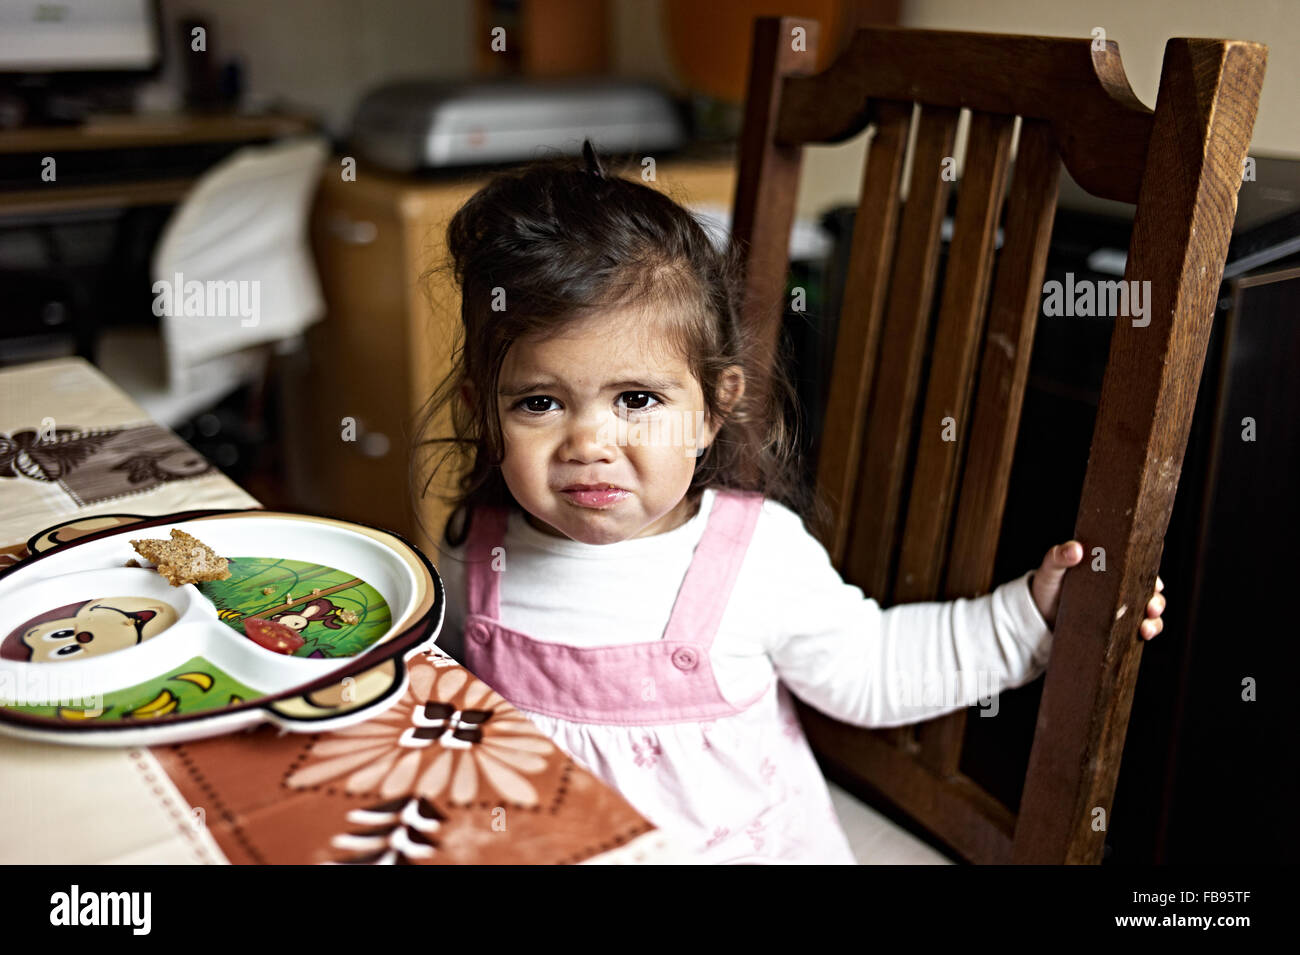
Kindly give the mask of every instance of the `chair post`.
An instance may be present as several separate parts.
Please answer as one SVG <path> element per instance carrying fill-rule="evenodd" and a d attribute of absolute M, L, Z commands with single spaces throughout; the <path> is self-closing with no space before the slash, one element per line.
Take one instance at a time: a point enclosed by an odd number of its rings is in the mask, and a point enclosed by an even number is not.
<path fill-rule="evenodd" d="M 743 275 L 742 323 L 758 343 L 756 367 L 762 377 L 748 383 L 760 408 L 767 400 L 765 377 L 774 364 L 779 341 L 786 279 L 789 269 L 789 237 L 793 226 L 803 146 L 778 144 L 776 134 L 784 78 L 815 72 L 820 27 L 816 20 L 793 17 L 756 17 L 743 123 L 738 150 L 738 165 L 730 243 L 739 250 Z"/>
<path fill-rule="evenodd" d="M 1265 65 L 1266 48 L 1256 43 L 1177 37 L 1167 42 L 1145 169 L 1143 173 L 1125 278 L 1131 290 L 1137 282 L 1146 303 L 1145 315 L 1116 317 L 1074 537 L 1084 545 L 1084 561 L 1065 575 L 1052 647 L 1013 845 L 1014 863 L 1097 863 L 1101 860 L 1142 648 L 1138 632 L 1155 579 L 1187 441 Z M 1094 569 L 1098 548 L 1104 549 L 1105 569 Z"/>

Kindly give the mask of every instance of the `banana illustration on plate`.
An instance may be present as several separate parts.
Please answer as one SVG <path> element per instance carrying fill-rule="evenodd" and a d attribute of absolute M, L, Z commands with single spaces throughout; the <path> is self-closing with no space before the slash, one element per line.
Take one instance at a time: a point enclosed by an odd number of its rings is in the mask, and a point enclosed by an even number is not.
<path fill-rule="evenodd" d="M 197 686 L 205 693 L 211 689 L 214 684 L 214 678 L 210 674 L 200 671 L 192 671 L 173 676 L 169 679 L 185 681 Z"/>
<path fill-rule="evenodd" d="M 57 711 L 57 715 L 61 718 L 67 720 L 78 720 L 95 719 L 100 717 L 105 713 L 105 709 L 101 706 L 93 708 L 76 708 L 68 706 L 60 706 Z"/>
<path fill-rule="evenodd" d="M 153 700 L 125 714 L 129 718 L 151 718 L 170 714 L 178 708 L 179 700 L 169 689 L 163 689 Z"/>

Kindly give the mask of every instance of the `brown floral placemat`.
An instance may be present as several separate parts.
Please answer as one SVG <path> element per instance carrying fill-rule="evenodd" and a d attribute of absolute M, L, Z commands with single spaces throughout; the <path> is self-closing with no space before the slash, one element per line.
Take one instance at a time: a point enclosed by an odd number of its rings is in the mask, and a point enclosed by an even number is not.
<path fill-rule="evenodd" d="M 209 832 L 232 863 L 319 864 L 574 864 L 625 845 L 655 828 L 621 797 L 556 746 L 510 703 L 450 658 L 435 650 L 409 661 L 410 682 L 400 702 L 373 720 L 335 732 L 311 735 L 283 734 L 271 727 L 194 743 L 151 749 L 191 807 L 202 808 Z"/>

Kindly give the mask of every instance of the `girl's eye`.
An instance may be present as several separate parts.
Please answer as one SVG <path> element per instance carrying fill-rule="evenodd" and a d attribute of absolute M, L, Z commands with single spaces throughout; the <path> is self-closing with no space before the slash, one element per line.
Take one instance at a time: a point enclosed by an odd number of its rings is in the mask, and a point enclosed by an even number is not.
<path fill-rule="evenodd" d="M 636 412 L 648 411 L 662 403 L 662 399 L 653 393 L 637 391 L 631 391 L 620 394 L 619 399 L 624 405 L 626 410 Z M 558 405 L 556 399 L 539 395 L 526 397 L 518 402 L 514 407 L 529 414 L 540 415 L 555 409 L 550 405 Z"/>
<path fill-rule="evenodd" d="M 652 393 L 636 391 L 622 393 L 619 399 L 629 399 L 626 408 L 631 411 L 647 411 L 659 404 L 661 399 Z"/>
<path fill-rule="evenodd" d="M 515 406 L 533 414 L 542 414 L 552 409 L 544 406 L 556 400 L 545 396 L 530 396 L 522 400 Z"/>

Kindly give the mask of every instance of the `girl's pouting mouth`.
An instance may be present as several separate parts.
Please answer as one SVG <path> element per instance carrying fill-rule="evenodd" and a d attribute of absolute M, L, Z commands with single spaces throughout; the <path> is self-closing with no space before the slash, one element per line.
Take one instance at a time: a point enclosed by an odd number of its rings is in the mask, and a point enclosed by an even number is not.
<path fill-rule="evenodd" d="M 631 492 L 620 487 L 608 484 L 597 484 L 591 485 L 576 484 L 563 488 L 560 493 L 567 501 L 580 507 L 600 509 L 611 507 L 630 496 Z"/>

